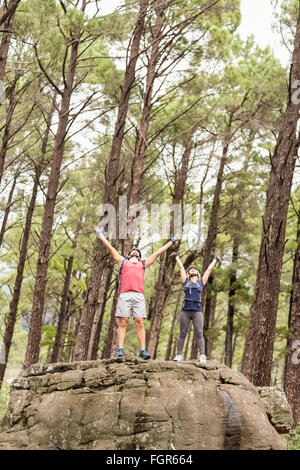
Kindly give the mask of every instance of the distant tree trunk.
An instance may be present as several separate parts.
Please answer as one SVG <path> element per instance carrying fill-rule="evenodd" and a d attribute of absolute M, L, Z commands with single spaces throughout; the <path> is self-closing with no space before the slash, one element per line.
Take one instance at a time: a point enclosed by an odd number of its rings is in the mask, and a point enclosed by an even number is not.
<path fill-rule="evenodd" d="M 150 122 L 150 115 L 152 107 L 152 100 L 153 88 L 156 76 L 156 71 L 157 63 L 160 57 L 160 42 L 162 38 L 162 31 L 164 23 L 164 19 L 163 15 L 165 8 L 164 1 L 157 6 L 154 6 L 156 14 L 155 24 L 153 30 L 153 37 L 149 61 L 147 65 L 147 71 L 145 92 L 141 119 L 139 125 L 138 135 L 135 145 L 135 153 L 131 172 L 132 176 L 131 180 L 131 184 L 129 192 L 129 206 L 140 203 L 140 195 L 142 186 L 144 165 L 145 153 L 147 146 L 147 142 L 148 130 Z M 128 252 L 134 239 L 134 235 L 132 236 L 128 236 L 124 243 L 124 253 Z M 128 218 L 128 224 L 136 217 L 134 216 Z"/>
<path fill-rule="evenodd" d="M 104 198 L 103 202 L 114 204 L 118 193 L 116 186 L 118 179 L 120 153 L 124 135 L 126 118 L 127 117 L 130 94 L 135 81 L 135 75 L 136 65 L 139 53 L 141 37 L 143 32 L 145 19 L 150 0 L 141 0 L 138 18 L 134 29 L 130 46 L 130 54 L 128 63 L 126 67 L 124 81 L 118 110 L 118 114 L 114 132 L 111 151 L 106 173 L 106 181 Z M 80 323 L 74 354 L 74 360 L 86 360 L 88 353 L 90 337 L 99 296 L 104 259 L 106 250 L 101 241 L 97 239 L 88 288 Z"/>
<path fill-rule="evenodd" d="M 207 237 L 204 246 L 203 265 L 202 272 L 204 273 L 212 261 L 212 256 L 216 246 L 216 241 L 218 230 L 218 218 L 220 206 L 220 201 L 222 189 L 223 178 L 225 165 L 227 161 L 231 127 L 232 125 L 233 113 L 231 113 L 227 127 L 225 139 L 223 147 L 222 156 L 218 172 L 217 181 L 215 188 L 211 213 Z M 204 334 L 205 338 L 210 325 L 210 316 L 211 308 L 210 304 L 211 300 L 211 296 L 206 299 L 206 294 L 208 286 L 212 287 L 212 280 L 208 279 L 208 285 L 202 292 L 202 305 L 205 306 L 204 313 Z M 193 347 L 193 355 L 192 359 L 195 359 L 197 353 Z M 194 345 L 195 343 L 195 337 L 194 339 Z"/>
<path fill-rule="evenodd" d="M 117 324 L 118 320 L 115 316 L 116 307 L 119 296 L 119 287 L 120 286 L 116 285 L 114 293 L 113 303 L 112 304 L 110 321 L 107 335 L 105 345 L 102 356 L 103 359 L 108 359 L 112 357 L 116 354 L 117 350 Z"/>
<path fill-rule="evenodd" d="M 165 360 L 170 360 L 171 350 L 172 350 L 173 336 L 174 327 L 178 316 L 179 309 L 181 306 L 181 300 L 182 294 L 180 290 L 179 293 L 177 300 L 176 305 L 172 319 L 172 322 L 170 331 L 169 336 L 168 343 L 165 356 Z"/>
<path fill-rule="evenodd" d="M 74 314 L 72 318 L 72 327 L 70 326 L 68 326 L 68 333 L 69 331 L 73 332 L 72 337 L 73 338 L 69 344 L 70 345 L 69 349 L 70 353 L 69 360 L 72 361 L 70 360 L 74 361 L 75 360 L 74 356 L 76 344 L 76 340 L 78 335 L 80 322 L 81 314 L 81 310 L 78 315 L 79 320 L 78 318 L 77 320 L 77 316 Z"/>
<path fill-rule="evenodd" d="M 217 296 L 214 292 L 211 297 L 207 299 L 207 308 L 209 309 L 210 321 L 210 329 L 213 329 L 215 325 L 215 312 L 217 300 Z M 208 359 L 211 359 L 211 355 L 214 347 L 214 340 L 208 333 L 207 335 L 206 342 L 206 355 Z M 210 330 L 207 330 L 207 334 L 209 331 Z"/>
<path fill-rule="evenodd" d="M 87 360 L 96 360 L 99 344 L 101 331 L 107 296 L 108 291 L 112 276 L 113 272 L 113 266 L 109 266 L 104 268 L 99 293 L 99 303 L 96 310 L 93 326 L 90 339 L 89 350 Z"/>
<path fill-rule="evenodd" d="M 7 223 L 11 207 L 13 203 L 12 201 L 15 188 L 18 176 L 19 176 L 19 172 L 16 172 L 14 176 L 13 180 L 8 197 L 8 198 L 5 210 L 0 232 L 0 247 L 1 247 L 5 233 L 7 227 Z"/>
<path fill-rule="evenodd" d="M 129 192 L 129 206 L 132 206 L 140 202 L 140 196 L 142 185 L 145 154 L 147 143 L 147 138 L 150 119 L 150 115 L 152 107 L 152 95 L 154 83 L 156 76 L 156 68 L 160 55 L 160 47 L 161 33 L 164 23 L 163 13 L 165 8 L 163 1 L 155 10 L 156 14 L 155 24 L 153 30 L 153 38 L 149 61 L 147 68 L 146 87 L 142 113 L 138 134 L 135 146 L 135 153 L 132 168 L 132 172 L 131 184 Z M 123 245 L 123 253 L 128 253 L 132 245 L 134 238 L 134 234 L 129 234 Z M 115 324 L 114 317 L 118 299 L 116 299 L 111 315 L 110 328 L 115 329 Z M 105 348 L 106 357 L 111 357 L 116 349 L 116 345 L 114 341 L 106 344 L 111 344 L 112 349 L 110 352 Z M 135 216 L 129 216 L 127 222 L 128 226 L 135 218 Z M 108 338 L 114 333 L 109 331 Z"/>
<path fill-rule="evenodd" d="M 73 267 L 74 255 L 71 255 L 68 260 L 67 265 L 66 273 L 61 301 L 57 328 L 53 347 L 50 362 L 54 363 L 58 361 L 58 357 L 59 351 L 62 345 L 62 339 L 63 329 L 65 322 L 67 310 L 67 302 L 70 286 L 72 271 Z M 76 246 L 76 239 L 73 243 L 72 249 L 75 250 Z"/>
<path fill-rule="evenodd" d="M 9 19 L 12 19 L 17 8 L 17 7 L 21 0 L 9 0 L 8 2 L 4 0 L 4 4 L 5 8 L 1 11 L 0 22 L 0 26 L 5 25 L 0 29 L 7 29 L 7 24 L 6 24 Z"/>
<path fill-rule="evenodd" d="M 6 363 L 8 358 L 10 350 L 17 315 L 17 311 L 20 297 L 21 287 L 23 279 L 24 268 L 27 254 L 27 249 L 30 231 L 37 193 L 40 175 L 37 172 L 35 179 L 30 202 L 27 213 L 26 218 L 20 253 L 17 269 L 17 273 L 14 286 L 14 289 L 11 302 L 10 301 L 9 311 L 6 318 L 6 325 L 3 342 L 4 342 L 6 355 Z M 6 364 L 0 364 L 0 384 L 3 380 L 6 368 Z"/>
<path fill-rule="evenodd" d="M 11 86 L 9 90 L 9 105 L 7 110 L 5 123 L 0 150 L 0 183 L 1 183 L 4 170 L 5 163 L 8 147 L 8 143 L 11 136 L 11 125 L 16 102 L 16 89 L 17 77 Z"/>
<path fill-rule="evenodd" d="M 0 22 L 1 29 L 3 29 L 1 42 L 0 47 L 0 80 L 4 82 L 5 76 L 5 71 L 8 54 L 13 25 L 15 11 L 20 1 L 21 0 L 11 0 L 8 4 L 5 2 L 7 6 L 1 15 Z"/>
<path fill-rule="evenodd" d="M 185 344 L 185 348 L 183 356 L 184 361 L 186 360 L 188 353 L 189 346 L 190 342 L 191 333 L 192 329 L 192 324 L 190 323 L 187 336 Z"/>
<path fill-rule="evenodd" d="M 81 32 L 78 31 L 73 35 L 70 55 L 66 75 L 64 82 L 64 88 L 61 97 L 61 105 L 59 111 L 58 126 L 55 141 L 54 149 L 51 161 L 51 168 L 49 178 L 43 217 L 39 251 L 36 274 L 36 278 L 29 333 L 26 353 L 24 367 L 26 369 L 39 360 L 39 356 L 43 310 L 48 268 L 49 257 L 53 223 L 61 166 L 64 153 L 70 109 L 70 104 L 75 76 Z"/>
<path fill-rule="evenodd" d="M 297 239 L 297 250 L 295 254 L 292 284 L 293 286 L 291 294 L 289 317 L 289 329 L 290 331 L 288 341 L 288 355 L 286 359 L 284 379 L 284 389 L 293 414 L 295 428 L 300 421 L 300 210 L 298 216 Z"/>
<path fill-rule="evenodd" d="M 73 360 L 72 359 L 73 348 L 75 344 L 75 339 L 74 341 L 73 336 L 76 337 L 74 331 L 75 317 L 72 311 L 71 305 L 73 300 L 69 299 L 68 308 L 68 320 L 67 324 L 65 337 L 67 341 L 65 345 L 65 354 L 69 361 Z M 59 362 L 61 362 L 63 355 L 63 348 L 62 348 L 59 354 Z"/>
<path fill-rule="evenodd" d="M 151 314 L 151 321 L 149 334 L 148 349 L 151 356 L 155 359 L 163 315 L 169 298 L 172 292 L 173 274 L 176 262 L 175 258 L 170 258 L 166 252 L 161 258 L 161 261 L 158 278 L 155 289 L 155 296 L 154 303 Z M 183 204 L 184 194 L 189 167 L 189 163 L 192 149 L 192 144 L 190 140 L 184 151 L 180 168 L 176 174 L 174 187 L 174 191 L 172 199 L 172 205 Z M 171 231 L 174 232 L 174 218 L 172 213 L 171 227 Z M 177 248 L 178 250 L 179 243 L 178 242 Z"/>
<path fill-rule="evenodd" d="M 239 337 L 238 331 L 237 331 L 234 336 L 233 340 L 232 355 L 233 357 L 234 355 L 237 343 L 238 335 Z"/>
<path fill-rule="evenodd" d="M 230 285 L 228 303 L 227 324 L 226 328 L 225 351 L 225 363 L 228 367 L 232 367 L 233 347 L 233 323 L 235 311 L 235 306 L 236 284 L 237 278 L 236 269 L 237 269 L 236 265 L 238 258 L 238 242 L 236 238 L 234 238 L 233 244 L 232 259 L 232 263 L 230 279 Z"/>
<path fill-rule="evenodd" d="M 174 339 L 173 348 L 172 357 L 174 358 L 176 355 L 177 347 L 178 339 L 178 335 L 176 335 Z"/>
<path fill-rule="evenodd" d="M 256 282 L 255 296 L 250 313 L 250 327 L 246 342 L 243 359 L 242 371 L 255 386 L 268 386 L 271 380 L 272 362 L 276 320 L 280 287 L 280 282 L 285 241 L 287 216 L 291 187 L 297 155 L 299 140 L 297 133 L 297 125 L 299 121 L 299 113 L 300 105 L 299 100 L 295 101 L 292 96 L 293 89 L 300 76 L 300 11 L 299 9 L 289 85 L 289 96 L 285 116 L 271 162 L 271 169 L 265 211 L 263 219 L 263 228 Z"/>
<path fill-rule="evenodd" d="M 28 244 L 32 221 L 39 185 L 43 167 L 42 165 L 42 161 L 46 153 L 52 117 L 54 112 L 54 103 L 52 107 L 47 119 L 47 126 L 42 140 L 41 155 L 42 157 L 41 162 L 36 165 L 35 170 L 35 174 L 31 197 L 26 217 L 25 224 L 17 270 L 12 299 L 10 303 L 9 310 L 6 320 L 6 327 L 4 335 L 4 341 L 6 353 L 6 357 L 8 358 L 13 335 L 14 328 L 16 320 L 19 301 L 27 252 Z M 0 383 L 3 380 L 6 366 L 6 364 L 0 364 Z"/>

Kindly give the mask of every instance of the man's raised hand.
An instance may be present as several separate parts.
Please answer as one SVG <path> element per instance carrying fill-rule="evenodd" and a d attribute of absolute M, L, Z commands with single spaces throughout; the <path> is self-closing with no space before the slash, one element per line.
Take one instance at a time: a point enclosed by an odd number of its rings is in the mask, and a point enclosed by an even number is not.
<path fill-rule="evenodd" d="M 214 258 L 219 265 L 221 265 L 221 261 L 222 261 L 220 257 L 217 255 L 215 255 Z"/>
<path fill-rule="evenodd" d="M 179 237 L 178 239 L 175 235 L 171 235 L 170 238 L 170 239 L 173 243 L 174 245 L 178 240 L 179 242 Z"/>

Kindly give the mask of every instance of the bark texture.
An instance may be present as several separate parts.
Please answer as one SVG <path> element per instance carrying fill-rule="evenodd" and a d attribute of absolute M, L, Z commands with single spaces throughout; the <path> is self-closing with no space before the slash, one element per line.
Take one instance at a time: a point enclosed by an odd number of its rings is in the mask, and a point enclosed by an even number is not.
<path fill-rule="evenodd" d="M 263 227 L 256 281 L 255 295 L 250 314 L 251 318 L 249 332 L 247 337 L 243 359 L 242 371 L 256 386 L 269 386 L 271 381 L 272 362 L 276 320 L 280 287 L 280 282 L 284 250 L 287 216 L 291 187 L 297 155 L 299 143 L 297 132 L 300 105 L 293 95 L 293 86 L 300 77 L 300 10 L 298 15 L 292 62 L 290 76 L 288 101 L 285 116 L 271 162 L 271 170 L 267 194 L 267 198 L 263 220 Z"/>

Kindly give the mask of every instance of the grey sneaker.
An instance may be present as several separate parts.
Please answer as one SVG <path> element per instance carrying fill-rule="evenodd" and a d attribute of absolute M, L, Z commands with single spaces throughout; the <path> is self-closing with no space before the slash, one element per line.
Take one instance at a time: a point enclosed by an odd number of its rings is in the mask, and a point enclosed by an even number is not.
<path fill-rule="evenodd" d="M 175 361 L 182 361 L 183 359 L 182 355 L 178 354 L 180 355 L 178 355 L 172 360 Z"/>
<path fill-rule="evenodd" d="M 200 354 L 200 359 L 199 357 L 200 363 L 206 364 L 204 363 L 208 362 L 206 361 L 207 359 L 206 355 L 202 354 Z"/>

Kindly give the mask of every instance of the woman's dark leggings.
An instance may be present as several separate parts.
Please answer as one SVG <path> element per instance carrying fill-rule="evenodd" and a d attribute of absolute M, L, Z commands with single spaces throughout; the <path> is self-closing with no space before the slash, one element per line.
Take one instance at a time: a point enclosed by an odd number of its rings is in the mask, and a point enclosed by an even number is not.
<path fill-rule="evenodd" d="M 203 333 L 203 315 L 201 311 L 187 310 L 182 310 L 180 314 L 180 333 L 178 342 L 177 347 L 177 354 L 182 354 L 184 343 L 189 327 L 190 321 L 193 321 L 194 330 L 198 347 L 200 351 L 200 354 L 205 354 L 205 343 Z"/>

